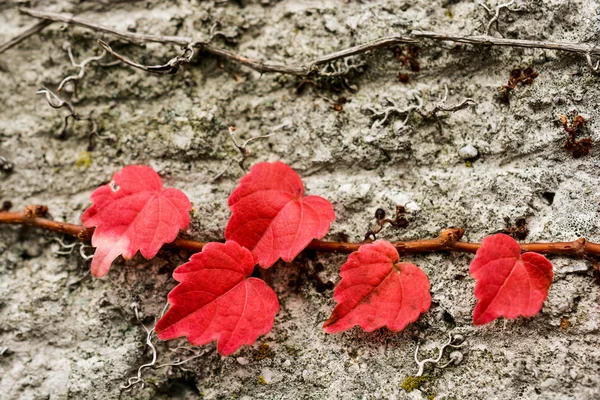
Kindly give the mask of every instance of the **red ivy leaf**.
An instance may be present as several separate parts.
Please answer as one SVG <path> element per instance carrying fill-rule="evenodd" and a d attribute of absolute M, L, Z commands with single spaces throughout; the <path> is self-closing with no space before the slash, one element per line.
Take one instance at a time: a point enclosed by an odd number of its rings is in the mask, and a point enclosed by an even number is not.
<path fill-rule="evenodd" d="M 259 336 L 271 330 L 275 315 L 279 310 L 279 304 L 275 292 L 260 279 L 247 277 L 252 273 L 255 263 L 251 252 L 231 240 L 224 243 L 208 243 L 200 253 L 194 254 L 188 263 L 178 267 L 173 274 L 174 279 L 180 282 L 169 294 L 168 298 L 171 308 L 156 325 L 157 336 L 162 340 L 168 340 L 184 336 L 194 345 L 204 345 L 216 339 L 219 353 L 223 355 L 229 355 L 245 344 L 249 345 L 255 342 Z"/>
<path fill-rule="evenodd" d="M 184 229 L 189 225 L 191 204 L 186 195 L 179 190 L 171 188 L 163 190 L 160 176 L 151 167 L 134 165 L 125 167 L 114 175 L 112 182 L 97 189 L 91 195 L 92 206 L 83 213 L 81 220 L 86 227 L 96 227 L 92 239 L 92 246 L 96 248 L 90 269 L 94 276 L 101 277 L 107 273 L 113 260 L 121 255 L 126 259 L 131 259 L 139 249 L 144 258 L 150 259 L 155 256 L 163 244 L 174 241 L 180 229 Z"/>
<path fill-rule="evenodd" d="M 482 244 L 470 266 L 470 274 L 477 282 L 475 288 L 475 296 L 478 300 L 473 316 L 474 325 L 482 325 L 490 322 L 501 316 L 509 319 L 513 319 L 519 316 L 530 317 L 536 315 L 541 309 L 546 298 L 553 279 L 553 271 L 551 262 L 540 254 L 532 252 L 522 253 L 519 244 L 512 238 L 505 234 L 496 234 L 483 239 Z"/>
<path fill-rule="evenodd" d="M 430 284 L 425 273 L 415 265 L 399 261 L 399 253 L 389 242 L 379 240 L 369 244 L 363 245 L 348 257 L 348 261 L 342 267 L 340 273 L 342 280 L 335 290 L 334 298 L 338 303 L 330 317 L 323 325 L 325 332 L 332 333 L 343 331 L 358 325 L 365 331 L 370 332 L 385 326 L 394 331 L 400 331 L 410 323 L 416 321 L 420 315 L 429 309 L 431 304 Z"/>
<path fill-rule="evenodd" d="M 225 231 L 225 238 L 236 242 L 250 250 L 255 257 L 258 264 L 264 268 L 270 268 L 280 257 L 288 262 L 295 258 L 313 239 L 319 239 L 326 235 L 335 217 L 332 205 L 326 199 L 316 196 L 303 197 L 304 189 L 301 179 L 290 167 L 281 162 L 268 163 L 264 162 L 254 165 L 247 175 L 243 177 L 238 187 L 228 199 L 232 215 Z"/>

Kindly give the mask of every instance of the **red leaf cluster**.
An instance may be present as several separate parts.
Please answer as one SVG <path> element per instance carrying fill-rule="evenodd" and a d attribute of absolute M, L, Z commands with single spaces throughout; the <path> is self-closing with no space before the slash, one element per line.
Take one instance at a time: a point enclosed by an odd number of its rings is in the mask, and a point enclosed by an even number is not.
<path fill-rule="evenodd" d="M 280 257 L 289 262 L 308 245 L 313 238 L 323 238 L 335 216 L 331 204 L 319 196 L 304 196 L 304 187 L 298 175 L 287 165 L 277 162 L 256 164 L 242 180 L 229 199 L 232 215 L 226 230 L 226 244 L 212 243 L 206 245 L 201 253 L 193 255 L 189 262 L 177 268 L 172 276 L 180 283 L 169 295 L 170 309 L 156 325 L 156 331 L 160 339 L 166 340 L 184 336 L 194 345 L 202 345 L 217 339 L 218 352 L 228 356 L 244 344 L 252 344 L 261 335 L 270 331 L 279 306 L 275 292 L 259 279 L 249 277 L 257 263 L 266 268 L 271 267 Z M 97 226 L 91 241 L 96 250 L 92 264 L 92 272 L 96 277 L 105 275 L 114 259 L 120 255 L 129 260 L 139 248 L 144 257 L 153 257 L 163 244 L 175 239 L 178 232 L 189 224 L 190 203 L 183 193 L 174 189 L 163 190 L 160 178 L 150 167 L 130 166 L 115 174 L 111 183 L 96 190 L 91 197 L 93 204 L 81 218 L 86 227 Z"/>
<path fill-rule="evenodd" d="M 324 198 L 304 195 L 304 186 L 299 176 L 288 166 L 280 162 L 256 164 L 230 196 L 229 203 L 232 215 L 225 231 L 226 243 L 210 243 L 173 272 L 173 278 L 180 283 L 168 295 L 170 309 L 156 325 L 158 337 L 164 340 L 185 337 L 194 345 L 202 345 L 216 340 L 218 352 L 227 356 L 243 346 L 254 343 L 258 337 L 270 331 L 279 308 L 276 294 L 263 280 L 250 277 L 256 264 L 269 269 L 279 258 L 289 262 L 295 257 L 314 239 L 323 238 L 335 218 L 332 205 Z M 181 190 L 163 189 L 161 179 L 149 166 L 129 166 L 114 175 L 112 182 L 97 189 L 91 196 L 93 205 L 83 214 L 82 221 L 86 227 L 96 227 L 91 241 L 96 250 L 91 269 L 96 277 L 107 273 L 113 260 L 120 255 L 129 260 L 138 250 L 147 258 L 154 257 L 162 245 L 174 240 L 180 230 L 188 227 L 191 204 Z M 379 240 L 362 246 L 348 257 L 340 272 L 342 278 L 334 293 L 337 305 L 323 327 L 326 333 L 342 332 L 356 326 L 368 332 L 384 327 L 399 332 L 431 307 L 430 283 L 425 273 L 413 264 L 401 261 L 396 247 L 385 241 Z M 552 264 L 539 253 L 522 253 L 519 244 L 507 234 L 497 234 L 484 238 L 470 268 L 471 276 L 476 279 L 475 296 L 478 300 L 473 316 L 474 325 L 486 324 L 502 316 L 511 319 L 519 316 L 530 317 L 539 312 L 547 296 L 553 277 Z"/>

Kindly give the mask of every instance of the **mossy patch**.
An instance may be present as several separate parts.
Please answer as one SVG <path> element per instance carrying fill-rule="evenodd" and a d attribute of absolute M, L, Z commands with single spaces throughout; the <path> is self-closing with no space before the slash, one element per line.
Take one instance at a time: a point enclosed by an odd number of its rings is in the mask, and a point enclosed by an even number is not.
<path fill-rule="evenodd" d="M 78 168 L 83 168 L 81 169 L 86 170 L 91 166 L 92 162 L 92 153 L 85 151 L 78 153 L 78 157 L 75 162 L 75 166 Z"/>
<path fill-rule="evenodd" d="M 421 385 L 429 380 L 428 377 L 422 376 L 417 377 L 413 376 L 407 376 L 401 386 L 406 392 L 411 392 L 416 389 L 419 389 Z"/>

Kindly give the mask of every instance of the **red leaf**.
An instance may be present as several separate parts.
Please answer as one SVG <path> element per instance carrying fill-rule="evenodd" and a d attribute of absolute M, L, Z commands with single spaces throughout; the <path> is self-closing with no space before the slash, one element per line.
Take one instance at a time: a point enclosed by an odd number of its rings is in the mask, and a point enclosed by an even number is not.
<path fill-rule="evenodd" d="M 532 252 L 522 253 L 519 244 L 510 236 L 503 234 L 496 234 L 483 239 L 482 244 L 470 266 L 470 272 L 472 277 L 477 280 L 475 288 L 475 296 L 478 300 L 473 316 L 474 325 L 482 325 L 490 322 L 501 316 L 509 319 L 513 319 L 519 316 L 530 317 L 535 315 L 540 311 L 547 296 L 553 277 L 552 263 L 540 254 Z"/>
<path fill-rule="evenodd" d="M 255 342 L 259 336 L 271 330 L 275 315 L 279 310 L 279 304 L 275 292 L 260 279 L 247 277 L 252 273 L 255 262 L 251 252 L 231 240 L 224 243 L 208 243 L 200 253 L 194 254 L 189 262 L 177 268 L 172 277 L 181 283 L 170 292 L 168 298 L 171 308 L 156 325 L 157 336 L 162 340 L 168 340 L 184 336 L 194 345 L 203 345 L 216 339 L 218 351 L 223 355 L 229 355 L 245 344 L 249 345 Z"/>
<path fill-rule="evenodd" d="M 429 291 L 430 285 L 426 274 L 415 265 L 399 261 L 399 255 L 396 249 L 386 241 L 378 240 L 371 244 L 363 245 L 348 257 L 348 261 L 342 267 L 340 273 L 342 280 L 335 290 L 334 298 L 338 303 L 330 317 L 323 325 L 325 332 L 332 333 L 343 331 L 358 325 L 365 331 L 370 332 L 385 326 L 394 331 L 399 331 L 405 328 L 408 324 L 417 320 L 419 316 L 430 308 L 431 298 Z"/>
<path fill-rule="evenodd" d="M 86 227 L 96 227 L 92 239 L 92 245 L 96 248 L 90 269 L 94 276 L 101 277 L 107 273 L 113 260 L 121 255 L 126 259 L 131 259 L 139 249 L 144 258 L 150 259 L 155 256 L 163 244 L 174 241 L 180 229 L 184 229 L 189 225 L 191 204 L 184 193 L 176 189 L 162 189 L 161 177 L 151 167 L 134 165 L 125 167 L 114 175 L 112 182 L 97 189 L 91 195 L 92 206 L 83 213 L 81 220 Z"/>
<path fill-rule="evenodd" d="M 326 235 L 335 217 L 332 205 L 324 198 L 316 196 L 303 197 L 304 189 L 301 179 L 289 166 L 280 162 L 269 163 L 263 162 L 255 165 L 247 175 L 243 177 L 238 188 L 229 196 L 229 206 L 233 213 L 225 231 L 226 240 L 232 240 L 249 249 L 263 268 L 270 268 L 280 257 L 288 262 L 295 258 L 313 239 L 319 239 Z"/>

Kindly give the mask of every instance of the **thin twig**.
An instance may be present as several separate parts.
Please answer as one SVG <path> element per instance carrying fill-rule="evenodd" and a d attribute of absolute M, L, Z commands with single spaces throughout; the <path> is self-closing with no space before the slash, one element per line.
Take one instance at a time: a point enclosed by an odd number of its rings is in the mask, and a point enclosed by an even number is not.
<path fill-rule="evenodd" d="M 227 50 L 215 47 L 205 42 L 199 42 L 190 37 L 143 34 L 119 30 L 99 24 L 71 14 L 48 12 L 34 9 L 20 8 L 20 12 L 35 18 L 66 23 L 97 31 L 108 33 L 136 43 L 152 42 L 178 45 L 186 48 L 191 44 L 195 47 L 214 55 L 251 68 L 261 73 L 280 73 L 301 76 L 314 75 L 318 76 L 319 72 L 318 66 L 324 65 L 336 60 L 382 48 L 390 47 L 402 43 L 418 44 L 418 39 L 427 39 L 443 41 L 452 41 L 474 45 L 519 47 L 526 48 L 537 48 L 570 52 L 582 55 L 600 56 L 600 49 L 591 44 L 499 38 L 487 35 L 471 36 L 450 35 L 442 33 L 416 30 L 412 31 L 409 36 L 395 35 L 378 39 L 319 57 L 309 62 L 293 65 L 281 64 L 270 62 L 255 61 Z"/>
<path fill-rule="evenodd" d="M 4 43 L 0 45 L 0 54 L 7 50 L 11 48 L 33 35 L 40 32 L 46 27 L 52 23 L 51 21 L 47 20 L 43 20 L 38 22 L 25 31 Z"/>
<path fill-rule="evenodd" d="M 201 357 L 205 355 L 205 353 L 200 353 L 178 362 L 162 364 L 157 366 L 153 367 L 154 369 L 158 369 L 166 367 L 175 366 L 179 366 L 188 362 L 194 359 Z"/>
<path fill-rule="evenodd" d="M 85 260 L 93 259 L 93 255 L 87 255 L 84 250 L 90 246 L 82 242 L 76 242 L 69 244 L 65 244 L 61 239 L 57 238 L 53 238 L 53 240 L 57 241 L 62 249 L 57 250 L 55 254 L 64 255 L 69 255 L 73 253 L 75 247 L 79 244 L 79 250 L 80 256 Z"/>
<path fill-rule="evenodd" d="M 498 21 L 500 13 L 501 8 L 507 8 L 514 3 L 514 0 L 511 0 L 511 1 L 507 3 L 501 4 L 495 7 L 495 12 L 493 16 L 488 23 L 485 33 L 487 35 L 489 35 L 492 24 L 496 23 L 496 30 L 497 30 L 499 34 L 503 36 L 499 30 L 498 25 Z M 482 6 L 491 16 L 492 12 L 491 9 L 486 6 L 482 1 L 479 1 L 478 5 Z"/>
<path fill-rule="evenodd" d="M 168 61 L 167 64 L 150 66 L 138 63 L 116 52 L 105 42 L 99 39 L 98 42 L 103 49 L 124 63 L 146 72 L 158 74 L 167 74 L 172 75 L 177 74 L 181 67 L 182 66 L 190 63 L 195 54 L 193 47 L 188 45 L 185 49 L 182 56 L 177 56 Z"/>
<path fill-rule="evenodd" d="M 466 98 L 459 103 L 452 105 L 446 105 L 447 100 L 448 96 L 448 88 L 445 84 L 445 92 L 444 96 L 441 101 L 436 104 L 432 110 L 428 111 L 424 111 L 420 109 L 415 110 L 425 119 L 433 119 L 437 122 L 440 135 L 443 134 L 443 126 L 441 120 L 436 113 L 441 112 L 455 112 L 466 108 L 475 106 L 476 102 L 471 98 Z"/>
<path fill-rule="evenodd" d="M 273 135 L 273 133 L 270 134 L 253 137 L 247 140 L 242 144 L 239 143 L 236 138 L 234 133 L 236 128 L 232 126 L 228 128 L 229 135 L 233 142 L 235 147 L 237 148 L 240 153 L 242 157 L 240 159 L 236 160 L 242 170 L 245 171 L 246 169 L 244 163 L 247 158 L 249 154 L 247 147 L 248 144 L 253 141 L 269 137 Z"/>
<path fill-rule="evenodd" d="M 0 212 L 0 224 L 24 225 L 61 233 L 76 237 L 80 241 L 89 242 L 95 229 L 78 225 L 59 222 L 44 218 L 48 210 L 46 206 L 36 205 L 29 205 L 21 212 Z M 460 241 L 464 233 L 463 228 L 449 228 L 441 231 L 437 238 L 391 243 L 400 253 L 427 253 L 451 251 L 455 252 L 476 253 L 482 243 L 464 242 Z M 600 257 L 600 244 L 593 243 L 583 238 L 570 242 L 521 243 L 520 247 L 523 252 L 533 251 L 538 253 L 568 256 L 580 258 L 595 257 Z M 313 240 L 306 248 L 317 252 L 340 253 L 350 253 L 358 250 L 363 243 L 334 242 L 318 240 Z M 165 247 L 180 249 L 192 252 L 200 252 L 207 242 L 178 238 L 171 243 L 165 245 Z"/>
<path fill-rule="evenodd" d="M 215 182 L 224 175 L 233 163 L 234 161 L 237 162 L 240 167 L 243 171 L 246 171 L 245 162 L 250 153 L 247 149 L 247 145 L 251 142 L 259 139 L 271 137 L 274 133 L 253 137 L 247 140 L 241 145 L 237 140 L 235 134 L 236 127 L 230 126 L 228 130 L 229 135 L 235 147 L 237 148 L 241 155 L 241 158 L 237 159 L 233 159 L 228 162 L 225 168 L 212 178 L 211 177 L 211 182 Z"/>
<path fill-rule="evenodd" d="M 474 45 L 493 46 L 518 47 L 523 48 L 534 48 L 554 50 L 576 53 L 580 54 L 584 56 L 587 54 L 598 56 L 600 55 L 600 48 L 592 44 L 543 41 L 518 39 L 501 38 L 485 35 L 475 35 L 471 36 L 453 35 L 442 33 L 427 31 L 414 30 L 409 34 L 416 38 L 422 38 L 440 41 L 450 41 Z"/>
<path fill-rule="evenodd" d="M 446 105 L 447 100 L 448 96 L 448 88 L 449 87 L 445 86 L 445 92 L 444 96 L 441 101 L 436 104 L 432 110 L 425 112 L 421 114 L 424 118 L 435 118 L 438 112 L 454 112 L 476 105 L 476 102 L 471 98 L 466 98 L 459 103 L 452 105 Z"/>
<path fill-rule="evenodd" d="M 234 161 L 235 160 L 230 160 L 223 169 L 210 179 L 210 182 L 215 182 L 219 180 L 227 171 L 233 163 Z"/>
<path fill-rule="evenodd" d="M 69 117 L 76 121 L 88 121 L 91 128 L 88 134 L 88 142 L 89 140 L 88 149 L 89 151 L 93 150 L 94 145 L 93 142 L 93 138 L 97 137 L 101 139 L 107 139 L 110 137 L 105 137 L 98 134 L 97 125 L 93 117 L 93 109 L 87 117 L 83 117 L 76 113 L 71 103 L 62 99 L 57 94 L 44 87 L 42 89 L 36 92 L 36 94 L 44 94 L 47 102 L 52 108 L 58 109 L 64 107 L 71 113 L 65 116 L 62 126 L 57 135 L 60 138 L 65 138 L 69 123 Z"/>
<path fill-rule="evenodd" d="M 64 117 L 62 126 L 57 135 L 60 138 L 64 138 L 69 124 L 69 118 L 73 118 L 74 120 L 78 120 L 79 118 L 78 114 L 75 111 L 71 103 L 67 101 L 62 99 L 56 94 L 47 88 L 43 87 L 42 89 L 36 92 L 36 94 L 44 94 L 47 102 L 52 108 L 59 109 L 65 107 L 70 113 Z"/>
<path fill-rule="evenodd" d="M 57 89 L 57 93 L 60 93 L 63 89 L 66 83 L 72 81 L 76 81 L 82 79 L 85 73 L 85 68 L 90 62 L 99 61 L 106 55 L 104 50 L 101 55 L 97 56 L 93 56 L 88 58 L 84 60 L 80 63 L 76 63 L 76 62 L 73 56 L 71 46 L 67 45 L 67 50 L 72 66 L 80 69 L 78 74 L 69 76 L 62 80 L 59 85 Z"/>
<path fill-rule="evenodd" d="M 74 25 L 93 30 L 111 34 L 136 43 L 142 43 L 151 42 L 178 45 L 184 47 L 192 46 L 201 49 L 206 52 L 251 68 L 261 73 L 280 73 L 301 76 L 312 74 L 319 75 L 319 66 L 324 65 L 336 60 L 363 53 L 380 48 L 388 47 L 402 43 L 418 43 L 413 39 L 399 35 L 390 36 L 319 57 L 309 62 L 298 65 L 289 65 L 258 61 L 252 60 L 224 49 L 218 48 L 204 42 L 196 41 L 191 37 L 177 36 L 166 36 L 128 32 L 105 26 L 71 14 L 49 12 L 32 9 L 20 8 L 21 12 L 32 17 Z"/>
<path fill-rule="evenodd" d="M 155 318 L 155 323 L 153 328 L 148 329 L 142 322 L 139 316 L 138 308 L 134 304 L 134 310 L 136 318 L 138 322 L 142 327 L 146 333 L 146 338 L 145 342 L 147 346 L 151 349 L 152 354 L 152 358 L 151 362 L 142 365 L 138 368 L 136 376 L 128 378 L 128 383 L 120 388 L 126 390 L 131 390 L 133 386 L 141 382 L 142 384 L 142 388 L 144 387 L 145 383 L 143 379 L 142 374 L 143 369 L 152 367 L 156 364 L 157 358 L 157 352 L 155 347 L 152 342 L 152 336 L 155 330 L 156 322 L 161 319 L 165 312 L 168 306 L 168 302 L 166 302 L 160 314 Z"/>

